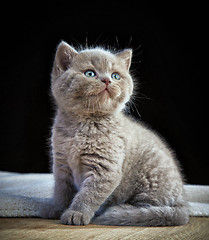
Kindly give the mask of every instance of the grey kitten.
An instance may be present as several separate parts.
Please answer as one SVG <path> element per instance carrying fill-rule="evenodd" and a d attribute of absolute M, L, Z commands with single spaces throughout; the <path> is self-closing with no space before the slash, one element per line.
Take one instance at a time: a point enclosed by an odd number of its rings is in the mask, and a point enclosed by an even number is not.
<path fill-rule="evenodd" d="M 78 52 L 65 42 L 61 42 L 57 49 L 52 74 L 52 91 L 57 107 L 57 112 L 52 132 L 53 169 L 55 181 L 53 203 L 41 210 L 41 216 L 45 218 L 61 218 L 61 223 L 72 225 L 85 225 L 91 223 L 95 224 L 114 225 L 147 226 L 169 226 L 186 224 L 189 219 L 187 205 L 183 198 L 183 181 L 176 161 L 171 151 L 158 135 L 143 125 L 124 115 L 123 111 L 133 92 L 134 83 L 129 71 L 132 54 L 130 49 L 115 53 L 99 48 L 82 50 Z"/>

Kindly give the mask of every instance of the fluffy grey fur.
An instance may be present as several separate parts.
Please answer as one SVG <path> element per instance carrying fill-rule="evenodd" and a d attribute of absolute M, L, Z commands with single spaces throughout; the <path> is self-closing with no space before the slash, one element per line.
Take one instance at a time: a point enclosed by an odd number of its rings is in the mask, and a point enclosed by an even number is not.
<path fill-rule="evenodd" d="M 53 169 L 55 181 L 54 196 L 53 201 L 50 206 L 44 208 L 41 213 L 44 218 L 61 218 L 61 223 L 72 225 L 85 225 L 90 223 L 112 225 L 160 226 L 185 225 L 189 220 L 186 202 L 183 198 L 183 181 L 176 161 L 171 151 L 158 135 L 143 125 L 124 115 L 123 111 L 133 92 L 134 86 L 133 80 L 129 72 L 131 61 L 132 52 L 129 48 L 116 54 L 100 48 L 82 50 L 78 52 L 66 43 L 62 41 L 57 49 L 52 74 L 52 91 L 57 107 L 57 111 L 52 132 Z"/>

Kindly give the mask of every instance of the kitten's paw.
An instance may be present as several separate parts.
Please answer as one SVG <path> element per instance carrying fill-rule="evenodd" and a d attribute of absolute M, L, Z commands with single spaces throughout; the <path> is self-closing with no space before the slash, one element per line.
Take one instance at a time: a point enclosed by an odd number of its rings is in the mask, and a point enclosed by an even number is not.
<path fill-rule="evenodd" d="M 68 209 L 62 214 L 61 218 L 61 222 L 62 224 L 71 225 L 86 225 L 90 223 L 91 218 L 90 214 L 86 213 L 78 212 L 80 211 L 75 211 Z"/>
<path fill-rule="evenodd" d="M 48 206 L 43 206 L 40 210 L 40 215 L 42 218 L 51 219 L 60 219 L 61 216 L 63 212 L 64 211 L 60 209 L 53 205 L 46 205 Z"/>

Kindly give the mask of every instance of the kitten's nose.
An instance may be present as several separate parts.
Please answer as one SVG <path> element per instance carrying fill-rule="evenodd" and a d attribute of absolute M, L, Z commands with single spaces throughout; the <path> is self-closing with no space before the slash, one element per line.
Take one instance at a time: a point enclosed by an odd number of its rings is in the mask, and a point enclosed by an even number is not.
<path fill-rule="evenodd" d="M 100 80 L 106 84 L 107 87 L 111 82 L 112 81 L 108 78 L 104 78 Z"/>

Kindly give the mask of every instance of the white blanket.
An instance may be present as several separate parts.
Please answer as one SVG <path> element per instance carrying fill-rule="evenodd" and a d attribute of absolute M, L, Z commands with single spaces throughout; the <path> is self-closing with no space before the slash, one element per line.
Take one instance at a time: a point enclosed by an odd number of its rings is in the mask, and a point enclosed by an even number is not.
<path fill-rule="evenodd" d="M 8 172 L 0 172 L 0 217 L 40 217 L 39 213 L 39 209 L 51 199 L 53 194 L 53 188 L 54 182 L 52 174 L 24 174 Z M 190 208 L 190 216 L 205 216 L 209 217 L 209 186 L 195 185 L 185 185 L 186 198 L 189 202 Z"/>

